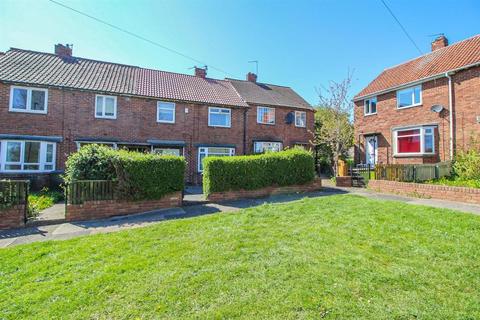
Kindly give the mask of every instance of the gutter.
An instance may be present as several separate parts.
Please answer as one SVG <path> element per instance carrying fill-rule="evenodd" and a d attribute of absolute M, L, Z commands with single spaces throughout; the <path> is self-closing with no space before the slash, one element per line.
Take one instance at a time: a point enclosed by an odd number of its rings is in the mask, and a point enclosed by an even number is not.
<path fill-rule="evenodd" d="M 457 68 L 431 76 L 423 78 L 413 81 L 399 85 L 395 86 L 382 90 L 365 95 L 353 98 L 353 102 L 376 96 L 396 90 L 409 87 L 418 84 L 436 79 L 444 77 L 448 74 L 452 74 L 464 69 L 466 69 L 477 66 L 480 66 L 480 61 L 474 63 Z"/>
<path fill-rule="evenodd" d="M 453 110 L 453 101 L 452 94 L 453 96 L 452 89 L 453 89 L 452 84 L 452 79 L 450 74 L 449 73 L 453 74 L 455 72 L 446 72 L 445 75 L 448 79 L 448 87 L 449 107 L 449 131 L 450 153 L 450 160 L 453 160 L 454 154 L 453 147 L 454 149 L 454 142 L 453 137 L 454 131 Z"/>

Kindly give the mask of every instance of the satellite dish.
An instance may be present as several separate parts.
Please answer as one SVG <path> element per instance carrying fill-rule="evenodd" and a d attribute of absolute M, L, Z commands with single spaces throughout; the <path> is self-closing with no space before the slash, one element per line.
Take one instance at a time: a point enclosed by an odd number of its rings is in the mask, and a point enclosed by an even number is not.
<path fill-rule="evenodd" d="M 431 111 L 436 113 L 440 113 L 444 108 L 442 105 L 434 105 L 432 106 L 431 107 Z"/>
<path fill-rule="evenodd" d="M 294 121 L 295 117 L 293 112 L 289 112 L 285 117 L 285 123 L 288 124 L 292 124 Z"/>

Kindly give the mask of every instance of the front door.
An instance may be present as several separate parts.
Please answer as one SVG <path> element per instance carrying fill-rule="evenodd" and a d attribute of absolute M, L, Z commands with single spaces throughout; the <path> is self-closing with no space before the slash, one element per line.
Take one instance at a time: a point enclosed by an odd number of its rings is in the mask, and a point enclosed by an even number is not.
<path fill-rule="evenodd" d="M 377 136 L 369 136 L 367 137 L 366 138 L 366 162 L 369 166 L 374 167 L 377 162 L 378 158 L 378 151 Z"/>

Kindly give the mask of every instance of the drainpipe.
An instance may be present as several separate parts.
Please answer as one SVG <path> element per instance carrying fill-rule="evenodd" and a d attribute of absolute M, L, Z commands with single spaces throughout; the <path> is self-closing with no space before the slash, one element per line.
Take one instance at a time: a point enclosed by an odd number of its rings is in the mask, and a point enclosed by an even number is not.
<path fill-rule="evenodd" d="M 453 109 L 452 88 L 452 80 L 451 76 L 448 71 L 447 73 L 446 71 L 445 75 L 448 79 L 448 84 L 449 110 L 449 114 L 450 124 L 449 128 L 450 134 L 450 141 L 449 139 L 450 145 L 450 160 L 453 160 L 454 151 L 453 153 L 454 143 L 453 136 L 454 132 Z"/>

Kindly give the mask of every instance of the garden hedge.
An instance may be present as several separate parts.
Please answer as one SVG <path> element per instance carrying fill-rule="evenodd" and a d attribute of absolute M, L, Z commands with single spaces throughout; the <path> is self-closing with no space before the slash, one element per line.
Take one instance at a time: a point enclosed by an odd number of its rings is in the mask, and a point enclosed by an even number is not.
<path fill-rule="evenodd" d="M 153 200 L 158 199 L 169 193 L 176 191 L 182 191 L 184 188 L 184 176 L 186 164 L 183 157 L 173 156 L 162 156 L 155 154 L 145 154 L 137 152 L 131 152 L 123 150 L 114 150 L 108 147 L 94 144 L 82 147 L 78 152 L 71 155 L 66 162 L 66 167 L 64 179 L 66 183 L 77 180 L 108 180 L 117 181 L 117 188 L 116 192 L 119 199 L 131 200 Z"/>
<path fill-rule="evenodd" d="M 298 184 L 305 184 L 314 180 L 315 175 L 314 168 L 314 160 L 313 156 L 310 152 L 296 148 L 280 152 L 257 155 L 238 156 L 228 157 L 206 157 L 203 161 L 203 190 L 206 195 L 216 192 L 220 192 L 234 190 L 251 190 L 258 189 L 270 186 L 284 186 Z"/>

